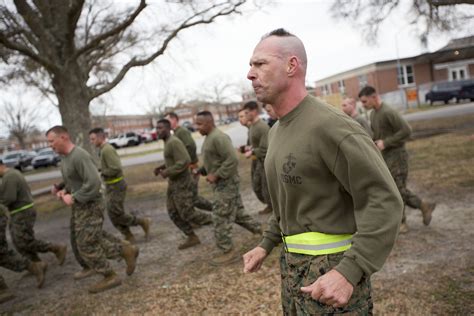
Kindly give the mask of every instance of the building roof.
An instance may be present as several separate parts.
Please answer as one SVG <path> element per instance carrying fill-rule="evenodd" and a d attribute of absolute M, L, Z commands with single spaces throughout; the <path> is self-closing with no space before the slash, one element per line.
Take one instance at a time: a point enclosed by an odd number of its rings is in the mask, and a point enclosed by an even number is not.
<path fill-rule="evenodd" d="M 471 36 L 455 39 L 450 40 L 447 45 L 446 45 L 437 51 L 437 52 L 449 50 L 459 49 L 463 48 L 472 47 L 474 46 L 474 35 L 472 36 Z"/>

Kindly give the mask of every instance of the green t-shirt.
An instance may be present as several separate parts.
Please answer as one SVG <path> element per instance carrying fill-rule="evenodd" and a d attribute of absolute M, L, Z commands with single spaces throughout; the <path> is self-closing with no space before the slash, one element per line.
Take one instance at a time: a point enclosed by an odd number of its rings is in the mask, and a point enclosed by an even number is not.
<path fill-rule="evenodd" d="M 206 137 L 202 146 L 203 162 L 206 170 L 208 174 L 213 174 L 223 179 L 227 179 L 238 174 L 238 160 L 236 151 L 233 147 L 232 142 L 229 136 L 221 131 L 217 128 L 214 128 Z"/>
<path fill-rule="evenodd" d="M 113 146 L 106 142 L 100 149 L 100 154 L 99 152 L 100 158 L 101 174 L 106 182 L 123 176 L 121 161 L 119 156 L 116 150 Z"/>
<path fill-rule="evenodd" d="M 250 144 L 256 157 L 263 160 L 266 156 L 268 144 L 268 136 L 269 126 L 264 122 L 262 120 L 258 120 L 255 124 L 251 125 L 249 131 L 249 136 Z"/>
<path fill-rule="evenodd" d="M 197 155 L 196 152 L 196 144 L 189 130 L 183 127 L 179 126 L 174 130 L 174 136 L 175 136 L 180 139 L 186 148 L 191 160 L 191 163 L 197 163 L 198 161 Z"/>
<path fill-rule="evenodd" d="M 403 203 L 394 181 L 384 161 L 374 143 L 360 125 L 347 115 L 335 108 L 319 101 L 311 96 L 307 96 L 301 103 L 271 128 L 269 135 L 269 146 L 265 162 L 265 168 L 273 212 L 263 239 L 260 245 L 268 251 L 281 242 L 281 234 L 292 235 L 307 232 L 317 232 L 329 234 L 354 234 L 352 247 L 346 251 L 344 257 L 335 269 L 345 276 L 353 285 L 357 284 L 364 275 L 368 276 L 380 269 L 390 252 L 395 240 L 402 215 Z"/>
<path fill-rule="evenodd" d="M 0 192 L 0 204 L 4 205 L 11 211 L 27 205 L 33 203 L 33 198 L 29 187 L 23 175 L 18 170 L 14 169 L 8 169 L 6 173 L 1 177 Z"/>
<path fill-rule="evenodd" d="M 373 140 L 383 140 L 385 148 L 383 153 L 398 148 L 404 148 L 404 144 L 409 138 L 411 134 L 411 129 L 406 120 L 395 110 L 383 102 L 381 106 L 378 110 L 373 109 L 370 116 L 371 123 L 371 127 L 373 131 Z"/>
<path fill-rule="evenodd" d="M 166 168 L 165 170 L 171 180 L 175 179 L 184 173 L 189 173 L 188 166 L 190 162 L 190 158 L 188 153 L 183 143 L 175 135 L 171 135 L 165 143 L 164 152 L 165 164 Z"/>
<path fill-rule="evenodd" d="M 83 203 L 100 200 L 102 197 L 100 190 L 101 184 L 101 180 L 96 166 L 89 153 L 83 149 L 77 146 L 75 146 L 71 152 L 62 158 L 61 163 L 61 171 L 66 188 L 67 191 L 71 193 L 76 201 Z"/>
<path fill-rule="evenodd" d="M 373 137 L 373 133 L 367 121 L 362 115 L 358 114 L 352 118 L 359 123 L 369 135 L 371 137 Z"/>

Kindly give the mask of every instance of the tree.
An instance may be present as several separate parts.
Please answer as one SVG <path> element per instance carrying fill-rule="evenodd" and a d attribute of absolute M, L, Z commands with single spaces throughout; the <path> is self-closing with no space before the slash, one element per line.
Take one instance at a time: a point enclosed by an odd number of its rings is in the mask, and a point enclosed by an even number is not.
<path fill-rule="evenodd" d="M 10 135 L 10 137 L 16 138 L 19 144 L 21 149 L 26 149 L 26 140 L 29 135 L 30 134 L 37 130 L 37 124 L 40 119 L 38 106 L 37 108 L 26 107 L 23 103 L 19 102 L 15 105 L 11 103 L 4 103 L 2 110 L 3 113 L 0 117 L 0 122 L 4 124 Z"/>
<path fill-rule="evenodd" d="M 184 0 L 166 0 L 148 7 L 145 0 L 139 0 L 135 8 L 120 8 L 120 4 L 105 1 L 81 0 L 45 0 L 41 1 L 13 0 L 13 3 L 4 1 L 0 6 L 0 57 L 5 63 L 6 72 L 2 79 L 2 83 L 10 83 L 18 80 L 34 86 L 57 105 L 64 125 L 69 129 L 75 142 L 89 150 L 90 146 L 86 140 L 91 124 L 91 118 L 89 108 L 91 101 L 115 88 L 132 68 L 149 65 L 166 51 L 172 41 L 184 30 L 195 26 L 213 23 L 219 17 L 238 13 L 247 0 L 194 1 Z M 148 11 L 148 21 L 159 12 L 163 23 L 152 27 L 137 22 L 141 16 L 146 19 Z"/>
<path fill-rule="evenodd" d="M 395 0 L 336 0 L 332 5 L 330 9 L 334 18 L 349 20 L 355 27 L 361 31 L 366 39 L 371 43 L 376 42 L 380 26 L 388 16 L 392 14 L 396 9 L 402 7 L 405 3 L 410 3 L 410 8 L 405 16 L 409 19 L 408 22 L 415 27 L 419 27 L 418 32 L 419 37 L 422 44 L 426 45 L 427 41 L 427 36 L 434 31 L 447 32 L 464 28 L 472 23 L 472 19 L 474 13 L 472 9 L 466 10 L 466 6 L 474 4 L 474 0 L 411 0 L 407 1 Z"/>

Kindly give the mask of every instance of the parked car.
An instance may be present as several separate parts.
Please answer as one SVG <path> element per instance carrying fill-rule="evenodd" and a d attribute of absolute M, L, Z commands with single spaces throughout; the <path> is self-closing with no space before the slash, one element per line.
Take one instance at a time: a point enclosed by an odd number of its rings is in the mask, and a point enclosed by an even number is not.
<path fill-rule="evenodd" d="M 472 103 L 474 100 L 474 83 L 471 84 L 463 85 L 460 91 L 459 92 L 459 99 L 463 100 L 464 99 L 469 99 Z"/>
<path fill-rule="evenodd" d="M 25 170 L 25 169 L 31 165 L 31 163 L 32 159 L 36 156 L 36 152 L 31 152 L 24 150 L 17 150 L 19 151 L 14 151 L 5 153 L 3 158 L 3 162 L 7 167 L 11 168 L 15 168 L 21 171 Z"/>
<path fill-rule="evenodd" d="M 441 82 L 437 83 L 432 86 L 430 91 L 425 95 L 425 100 L 431 104 L 438 101 L 441 101 L 447 104 L 452 100 L 458 103 L 460 100 L 466 98 L 459 95 L 463 87 L 471 85 L 474 85 L 474 80 L 459 80 L 457 81 L 451 81 Z"/>
<path fill-rule="evenodd" d="M 39 151 L 38 155 L 32 159 L 31 165 L 32 165 L 34 169 L 41 168 L 39 167 L 57 166 L 60 161 L 60 156 L 51 149 L 50 148 L 46 148 Z"/>
<path fill-rule="evenodd" d="M 141 141 L 145 143 L 148 143 L 153 141 L 152 135 L 151 134 L 147 132 L 144 132 L 140 134 Z"/>
<path fill-rule="evenodd" d="M 191 132 L 195 132 L 196 130 L 192 124 L 192 123 L 188 121 L 184 121 L 182 124 L 182 126 L 186 128 Z"/>
<path fill-rule="evenodd" d="M 130 146 L 136 146 L 140 144 L 141 142 L 141 137 L 137 134 L 133 132 L 129 132 L 122 134 L 118 135 L 118 137 L 114 138 L 108 140 L 109 143 L 116 148 L 118 148 Z"/>

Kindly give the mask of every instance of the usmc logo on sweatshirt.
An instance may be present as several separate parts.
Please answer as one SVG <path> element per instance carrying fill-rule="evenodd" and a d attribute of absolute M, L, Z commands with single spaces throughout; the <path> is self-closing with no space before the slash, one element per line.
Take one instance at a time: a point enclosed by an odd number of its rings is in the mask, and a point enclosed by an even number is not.
<path fill-rule="evenodd" d="M 296 165 L 296 158 L 291 152 L 289 155 L 285 157 L 286 161 L 283 165 L 282 168 L 283 174 L 280 175 L 281 179 L 284 183 L 293 184 L 302 184 L 302 180 L 301 176 L 299 176 L 291 175 L 290 173 L 295 169 Z"/>

